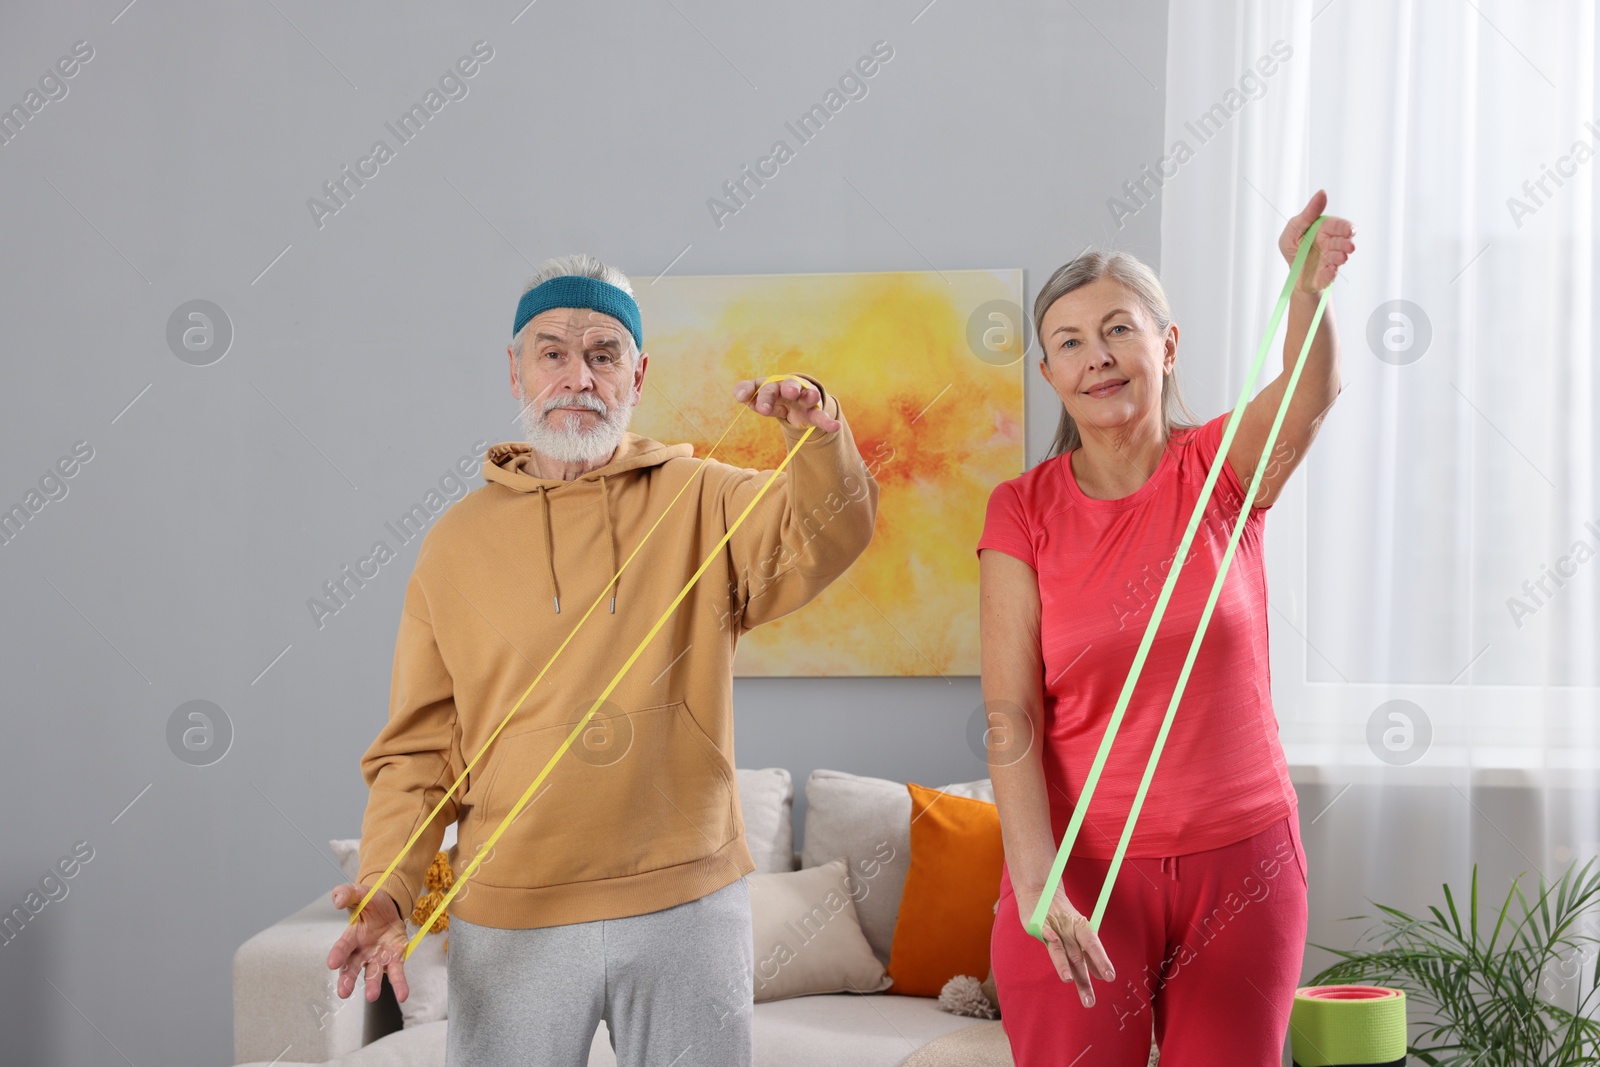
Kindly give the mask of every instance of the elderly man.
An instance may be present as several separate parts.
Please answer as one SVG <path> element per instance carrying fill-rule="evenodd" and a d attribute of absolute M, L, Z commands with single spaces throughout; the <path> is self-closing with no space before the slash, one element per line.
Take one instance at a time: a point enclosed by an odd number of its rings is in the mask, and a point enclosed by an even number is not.
<path fill-rule="evenodd" d="M 878 494 L 835 397 L 807 375 L 808 383 L 740 381 L 732 398 L 777 422 L 788 451 L 808 426 L 816 429 L 630 669 L 451 904 L 449 931 L 448 1067 L 583 1067 L 600 1020 L 605 1019 L 620 1067 L 720 1067 L 752 1063 L 753 946 L 746 875 L 753 871 L 735 784 L 731 665 L 741 633 L 803 606 L 849 567 L 871 540 Z M 573 255 L 541 264 L 520 299 L 507 358 L 526 440 L 495 445 L 485 456 L 485 485 L 458 502 L 428 531 L 407 588 L 396 648 L 389 720 L 360 762 L 370 793 L 362 828 L 359 883 L 333 889 L 335 906 L 355 907 L 574 628 L 572 640 L 329 955 L 340 997 L 349 997 L 364 968 L 367 1000 L 376 999 L 385 973 L 403 1001 L 406 928 L 448 821 L 459 821 L 459 870 L 479 850 L 772 473 L 694 457 L 690 444 L 663 444 L 626 430 L 647 370 L 639 313 L 625 275 L 591 257 Z"/>

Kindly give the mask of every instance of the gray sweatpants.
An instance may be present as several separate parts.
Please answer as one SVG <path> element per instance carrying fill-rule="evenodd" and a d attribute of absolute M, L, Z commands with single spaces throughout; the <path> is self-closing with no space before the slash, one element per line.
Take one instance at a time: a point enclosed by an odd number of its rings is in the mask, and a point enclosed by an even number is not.
<path fill-rule="evenodd" d="M 446 1067 L 585 1067 L 599 1020 L 605 1019 L 619 1067 L 750 1067 L 753 1063 L 753 941 L 747 876 L 697 900 L 655 912 L 621 918 L 533 929 L 498 929 L 451 918 L 447 956 L 448 1006 Z"/>

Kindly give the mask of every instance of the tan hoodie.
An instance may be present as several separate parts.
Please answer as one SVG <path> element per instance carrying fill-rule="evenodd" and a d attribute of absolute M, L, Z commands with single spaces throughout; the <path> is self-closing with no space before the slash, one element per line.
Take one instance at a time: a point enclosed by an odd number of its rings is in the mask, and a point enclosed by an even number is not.
<path fill-rule="evenodd" d="M 360 881 L 371 886 L 511 708 L 659 516 L 662 523 L 384 885 L 408 918 L 448 822 L 459 822 L 454 868 L 461 872 L 771 473 L 695 458 L 689 444 L 668 445 L 628 432 L 608 465 L 569 481 L 536 478 L 523 469 L 527 443 L 502 442 L 485 453 L 484 484 L 451 507 L 425 535 L 406 592 L 393 665 L 389 720 L 360 761 L 370 793 L 361 832 Z M 742 632 L 801 607 L 847 569 L 867 546 L 874 527 L 878 492 L 846 425 L 831 435 L 816 430 L 622 679 L 451 905 L 450 912 L 473 923 L 504 928 L 539 927 L 648 913 L 699 898 L 755 870 L 745 841 L 734 770 L 732 660 Z M 803 432 L 775 419 L 788 450 Z M 827 396 L 824 410 L 844 422 L 836 397 Z"/>

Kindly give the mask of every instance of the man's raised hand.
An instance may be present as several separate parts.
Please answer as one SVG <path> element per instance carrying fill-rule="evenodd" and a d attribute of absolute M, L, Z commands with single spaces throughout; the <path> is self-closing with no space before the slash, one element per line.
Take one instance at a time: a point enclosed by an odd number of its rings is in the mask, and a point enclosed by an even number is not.
<path fill-rule="evenodd" d="M 808 383 L 802 387 L 800 379 L 790 377 L 763 384 L 759 379 L 739 381 L 734 390 L 735 400 L 748 406 L 758 414 L 777 418 L 796 428 L 812 426 L 823 432 L 836 432 L 842 425 L 839 421 L 828 416 L 819 405 L 823 395 L 817 387 Z"/>

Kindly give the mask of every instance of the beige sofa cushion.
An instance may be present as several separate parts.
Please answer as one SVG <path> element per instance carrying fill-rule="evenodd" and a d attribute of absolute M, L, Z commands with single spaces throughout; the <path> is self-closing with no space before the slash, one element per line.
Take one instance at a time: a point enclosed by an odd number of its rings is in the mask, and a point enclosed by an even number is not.
<path fill-rule="evenodd" d="M 861 932 L 842 860 L 835 860 L 821 866 L 793 872 L 749 875 L 749 886 L 754 948 L 754 1001 L 759 1002 L 806 995 L 843 992 L 872 993 L 886 989 L 891 981 Z"/>
<path fill-rule="evenodd" d="M 755 1005 L 755 1067 L 817 1067 L 821 1065 L 848 1065 L 852 1067 L 898 1067 L 918 1048 L 941 1035 L 980 1024 L 980 1020 L 939 1011 L 934 998 L 882 995 L 837 994 L 794 998 Z"/>
<path fill-rule="evenodd" d="M 789 872 L 795 869 L 793 842 L 792 808 L 794 793 L 791 774 L 786 768 L 740 769 L 736 771 L 740 807 L 744 821 L 746 842 L 759 873 Z"/>
<path fill-rule="evenodd" d="M 909 866 L 911 801 L 905 783 L 820 769 L 813 772 L 806 785 L 807 804 L 801 852 L 802 869 L 816 867 L 835 859 L 844 859 L 850 875 L 850 885 L 862 931 L 881 963 L 888 964 L 900 900 Z M 994 802 L 992 786 L 988 779 L 936 787 L 945 793 Z"/>

